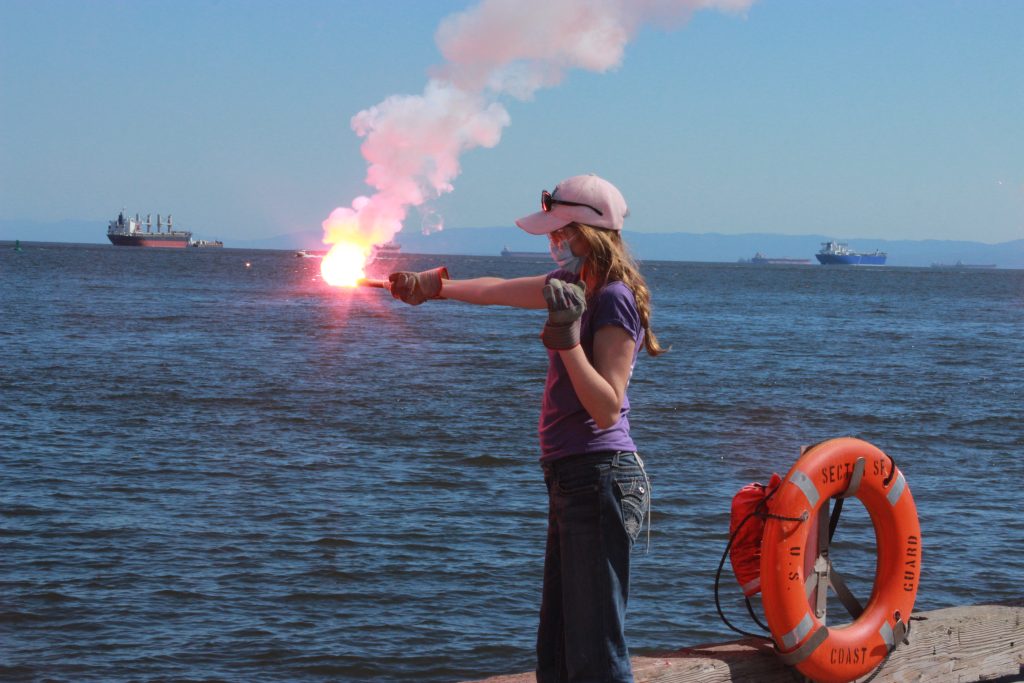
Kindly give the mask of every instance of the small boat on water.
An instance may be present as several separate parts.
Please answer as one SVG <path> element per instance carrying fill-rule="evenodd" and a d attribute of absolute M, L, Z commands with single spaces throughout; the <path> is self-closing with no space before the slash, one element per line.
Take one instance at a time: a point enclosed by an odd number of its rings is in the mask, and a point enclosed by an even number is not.
<path fill-rule="evenodd" d="M 319 259 L 323 258 L 324 254 L 318 253 L 313 252 L 309 250 L 300 250 L 295 253 L 296 258 L 308 258 Z"/>
<path fill-rule="evenodd" d="M 198 248 L 223 248 L 223 242 L 218 240 L 194 240 L 189 243 L 189 247 Z"/>
<path fill-rule="evenodd" d="M 885 265 L 888 253 L 877 250 L 873 252 L 856 252 L 850 249 L 847 244 L 834 241 L 822 243 L 822 248 L 816 255 L 817 260 L 824 265 Z"/>

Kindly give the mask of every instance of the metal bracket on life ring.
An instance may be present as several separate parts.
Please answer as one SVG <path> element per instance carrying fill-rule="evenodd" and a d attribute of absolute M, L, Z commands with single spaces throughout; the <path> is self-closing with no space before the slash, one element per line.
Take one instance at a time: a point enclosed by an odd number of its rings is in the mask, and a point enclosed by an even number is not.
<path fill-rule="evenodd" d="M 826 617 L 828 588 L 832 588 L 852 618 L 855 619 L 863 613 L 863 607 L 850 590 L 842 576 L 833 567 L 830 556 L 829 547 L 836 530 L 845 499 L 856 495 L 864 475 L 865 461 L 863 457 L 859 457 L 855 462 L 849 485 L 842 493 L 834 496 L 836 503 L 830 515 L 828 504 L 822 504 L 818 511 L 817 540 L 817 555 L 814 561 L 813 572 L 805 585 L 809 598 L 814 595 L 815 616 L 823 621 Z"/>

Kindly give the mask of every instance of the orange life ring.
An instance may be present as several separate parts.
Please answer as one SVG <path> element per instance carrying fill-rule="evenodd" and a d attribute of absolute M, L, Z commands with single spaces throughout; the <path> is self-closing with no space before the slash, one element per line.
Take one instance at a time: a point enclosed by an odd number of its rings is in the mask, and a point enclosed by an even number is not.
<path fill-rule="evenodd" d="M 867 442 L 853 438 L 838 438 L 818 444 L 801 455 L 768 505 L 769 513 L 762 542 L 761 579 L 763 605 L 770 631 L 782 657 L 804 675 L 821 683 L 848 683 L 878 666 L 896 644 L 904 639 L 919 585 L 922 546 L 919 520 L 911 492 L 902 473 L 885 453 Z M 813 529 L 827 523 L 828 500 L 850 494 L 858 498 L 868 510 L 875 531 L 877 550 L 876 573 L 870 599 L 853 622 L 833 629 L 824 625 L 824 581 L 839 581 L 827 558 L 827 532 L 823 559 L 816 550 L 819 534 L 812 535 Z"/>

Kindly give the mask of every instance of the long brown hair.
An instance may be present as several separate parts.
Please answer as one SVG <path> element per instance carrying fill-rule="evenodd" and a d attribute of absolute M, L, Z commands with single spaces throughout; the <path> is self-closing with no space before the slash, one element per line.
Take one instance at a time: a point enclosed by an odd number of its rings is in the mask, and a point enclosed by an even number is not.
<path fill-rule="evenodd" d="M 589 248 L 582 274 L 586 280 L 592 278 L 596 283 L 595 292 L 611 281 L 621 281 L 631 290 L 635 298 L 641 323 L 645 332 L 644 339 L 644 346 L 649 355 L 656 356 L 666 351 L 660 345 L 651 327 L 651 298 L 650 291 L 636 263 L 622 239 L 620 232 L 596 228 L 580 223 L 570 223 L 582 240 L 586 242 Z"/>

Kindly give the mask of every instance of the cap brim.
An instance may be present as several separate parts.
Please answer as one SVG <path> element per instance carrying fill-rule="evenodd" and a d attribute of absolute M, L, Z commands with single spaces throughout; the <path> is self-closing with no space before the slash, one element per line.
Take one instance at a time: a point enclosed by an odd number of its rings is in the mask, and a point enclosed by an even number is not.
<path fill-rule="evenodd" d="M 572 222 L 573 219 L 557 215 L 557 206 L 554 210 L 549 212 L 541 211 L 519 219 L 515 221 L 516 225 L 528 233 L 536 235 L 546 235 L 559 229 Z"/>

